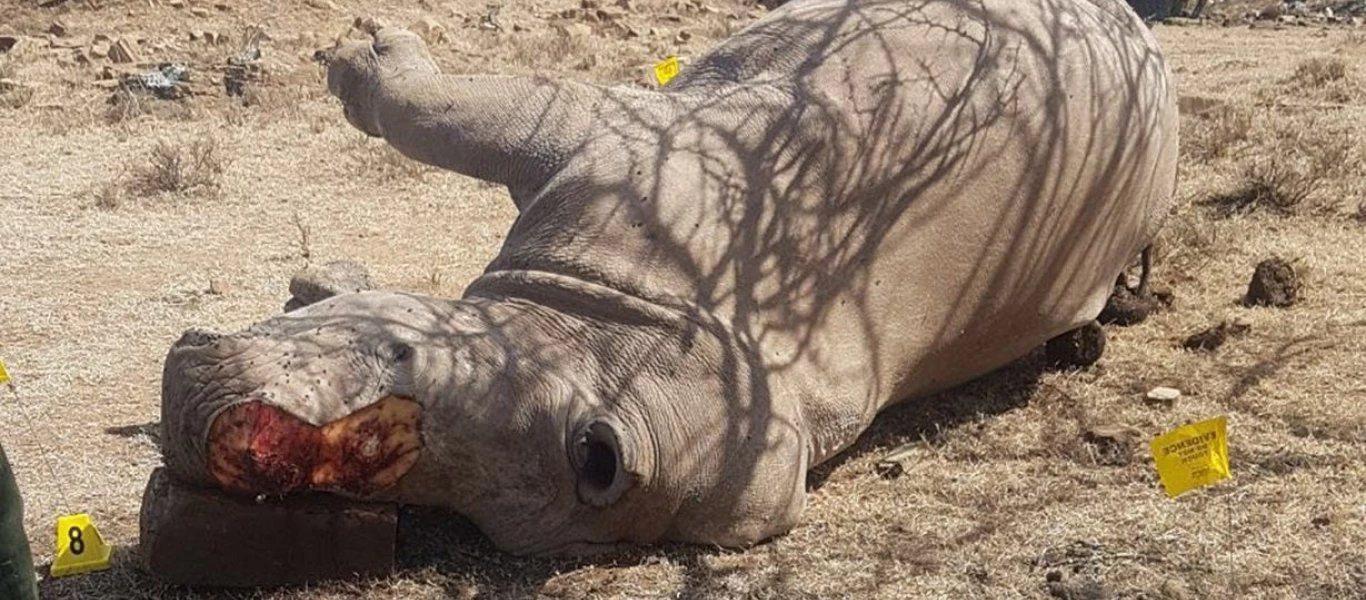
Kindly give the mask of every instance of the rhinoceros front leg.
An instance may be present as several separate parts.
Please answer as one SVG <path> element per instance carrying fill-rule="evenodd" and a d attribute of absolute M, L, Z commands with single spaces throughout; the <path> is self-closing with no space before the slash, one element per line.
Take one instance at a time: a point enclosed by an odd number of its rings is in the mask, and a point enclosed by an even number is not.
<path fill-rule="evenodd" d="M 454 75 L 441 73 L 421 37 L 409 31 L 387 26 L 372 19 L 358 20 L 355 28 L 364 32 L 369 39 L 338 39 L 332 47 L 316 51 L 315 60 L 326 66 L 328 91 L 342 102 L 344 114 L 350 124 L 368 135 L 380 137 L 405 156 L 424 163 L 509 187 L 518 206 L 557 171 L 607 119 L 623 114 L 651 115 L 660 112 L 649 108 L 653 94 L 540 77 L 487 75 Z"/>

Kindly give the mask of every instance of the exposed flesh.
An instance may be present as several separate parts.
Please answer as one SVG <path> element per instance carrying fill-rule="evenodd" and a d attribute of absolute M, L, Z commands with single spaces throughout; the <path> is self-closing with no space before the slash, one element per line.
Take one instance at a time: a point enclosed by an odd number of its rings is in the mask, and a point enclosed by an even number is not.
<path fill-rule="evenodd" d="M 211 474 L 225 490 L 250 494 L 277 494 L 306 490 L 341 491 L 363 495 L 394 485 L 415 463 L 421 451 L 419 428 L 421 405 L 409 399 L 389 396 L 347 416 L 318 427 L 308 423 L 275 406 L 259 401 L 249 401 L 226 410 L 214 420 L 209 432 L 209 458 Z"/>

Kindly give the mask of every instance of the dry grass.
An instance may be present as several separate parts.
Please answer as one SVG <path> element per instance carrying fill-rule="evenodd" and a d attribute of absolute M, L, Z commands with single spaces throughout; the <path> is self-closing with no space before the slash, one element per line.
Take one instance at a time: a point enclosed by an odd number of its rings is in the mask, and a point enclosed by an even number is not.
<path fill-rule="evenodd" d="M 358 142 L 299 55 L 345 26 L 348 16 L 299 4 L 239 3 L 201 18 L 160 3 L 102 0 L 34 10 L 29 3 L 0 6 L 0 21 L 38 34 L 59 15 L 78 33 L 146 31 L 148 59 L 173 59 L 192 52 L 162 25 L 235 31 L 244 22 L 270 22 L 266 53 L 281 97 L 250 106 L 231 127 L 228 104 L 205 101 L 183 119 L 139 114 L 111 126 L 99 119 L 109 93 L 89 85 L 94 75 L 33 56 L 34 101 L 0 113 L 0 139 L 6 140 L 0 188 L 0 352 L 23 393 L 23 403 L 0 400 L 0 435 L 25 495 L 25 524 L 40 566 L 51 561 L 56 515 L 88 510 L 116 550 L 111 571 L 41 581 L 43 598 L 525 598 L 1047 598 L 1051 572 L 1074 592 L 1097 588 L 1116 598 L 1360 598 L 1366 579 L 1366 298 L 1359 158 L 1353 150 L 1331 170 L 1334 140 L 1357 142 L 1366 131 L 1366 109 L 1353 97 L 1327 108 L 1323 91 L 1350 84 L 1364 57 L 1335 51 L 1353 38 L 1341 30 L 1155 27 L 1187 92 L 1221 99 L 1230 112 L 1194 118 L 1181 176 L 1182 197 L 1159 244 L 1156 285 L 1173 290 L 1175 305 L 1136 327 L 1110 329 L 1106 355 L 1094 369 L 1068 373 L 1043 372 L 1035 355 L 989 378 L 883 415 L 856 446 L 811 475 L 807 513 L 792 533 L 742 553 L 666 545 L 587 562 L 518 559 L 498 553 L 467 524 L 421 511 L 404 513 L 399 573 L 381 580 L 232 594 L 167 588 L 136 568 L 137 512 L 146 475 L 161 462 L 155 439 L 161 362 L 169 346 L 186 327 L 236 328 L 280 311 L 290 274 L 305 262 L 349 258 L 369 265 L 383 286 L 455 295 L 493 257 L 516 214 L 502 190 L 435 170 L 418 175 L 380 144 Z M 385 3 L 401 23 L 432 13 L 445 22 L 449 40 L 434 51 L 452 71 L 544 71 L 614 82 L 674 51 L 687 57 L 706 48 L 731 13 L 744 24 L 750 9 L 735 0 L 712 0 L 720 14 L 681 11 L 680 23 L 664 19 L 674 3 L 648 4 L 631 20 L 640 38 L 601 37 L 584 46 L 560 45 L 543 16 L 579 6 L 578 0 L 506 3 L 499 19 L 526 31 L 494 33 L 464 27 L 447 9 L 477 18 L 483 6 Z M 1221 414 L 1229 417 L 1233 480 L 1170 501 L 1159 490 L 1143 440 L 1182 423 Z M 1254 264 L 1270 255 L 1297 256 L 1307 274 L 1304 302 L 1285 310 L 1239 306 Z M 1196 202 L 1251 181 L 1293 199 L 1308 173 L 1315 182 L 1289 215 L 1269 219 L 1262 200 L 1243 218 L 1219 219 Z M 134 165 L 153 173 L 139 189 L 217 190 L 215 203 L 140 202 L 128 187 Z M 1191 332 L 1236 319 L 1250 328 L 1215 352 L 1189 353 L 1180 343 Z M 1301 57 L 1337 56 L 1347 75 L 1316 88 L 1293 82 Z M 196 176 L 195 139 L 214 131 L 214 156 L 235 156 L 232 170 Z M 1119 446 L 1084 434 L 1106 423 L 1133 427 L 1141 441 Z M 876 463 L 889 451 L 910 444 L 902 477 L 881 478 Z M 1158 384 L 1178 387 L 1185 394 L 1170 408 L 1142 402 L 1143 392 Z M 58 135 L 36 135 L 61 118 L 91 122 Z M 1259 92 L 1267 90 L 1284 107 L 1253 109 Z M 1306 207 L 1342 205 L 1333 219 Z M 695 35 L 685 46 L 672 41 L 684 27 Z M 589 52 L 598 57 L 541 55 L 550 51 Z M 64 88 L 67 77 L 86 77 L 86 87 Z M 205 68 L 224 57 L 202 49 Z"/>
<path fill-rule="evenodd" d="M 212 137 L 202 137 L 183 144 L 159 141 L 151 149 L 147 157 L 132 167 L 128 190 L 141 196 L 153 196 L 162 194 L 203 195 L 214 194 L 219 190 L 226 163 L 217 141 Z"/>
<path fill-rule="evenodd" d="M 1271 133 L 1255 155 L 1243 162 L 1238 186 L 1234 191 L 1214 196 L 1208 202 L 1221 217 L 1245 214 L 1261 209 L 1267 209 L 1281 215 L 1293 214 L 1309 201 L 1334 191 L 1334 184 L 1348 174 L 1357 163 L 1356 143 L 1351 131 L 1325 123 L 1323 119 L 1310 118 L 1298 120 L 1272 120 Z"/>

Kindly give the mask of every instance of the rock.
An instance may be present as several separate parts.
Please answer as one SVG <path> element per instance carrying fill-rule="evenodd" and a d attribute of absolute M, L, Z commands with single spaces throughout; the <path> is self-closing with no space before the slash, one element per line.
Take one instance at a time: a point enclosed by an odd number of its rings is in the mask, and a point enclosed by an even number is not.
<path fill-rule="evenodd" d="M 137 62 L 138 58 L 132 44 L 125 39 L 121 38 L 110 46 L 108 53 L 110 60 L 116 63 L 130 63 Z"/>
<path fill-rule="evenodd" d="M 1172 579 L 1165 580 L 1160 588 L 1161 597 L 1167 600 L 1193 600 L 1197 597 L 1183 581 Z"/>
<path fill-rule="evenodd" d="M 632 0 L 615 0 L 617 1 L 613 4 L 617 7 L 623 9 L 627 11 L 631 11 L 635 10 L 632 3 Z"/>
<path fill-rule="evenodd" d="M 1099 464 L 1113 466 L 1122 466 L 1130 463 L 1133 451 L 1143 437 L 1142 432 L 1130 426 L 1115 424 L 1100 424 L 1090 426 L 1083 430 L 1081 435 L 1083 442 L 1094 447 L 1096 451 L 1095 458 Z"/>
<path fill-rule="evenodd" d="M 94 42 L 89 49 L 89 56 L 102 59 L 108 57 L 111 49 L 111 44 L 104 42 Z"/>
<path fill-rule="evenodd" d="M 371 290 L 375 288 L 367 268 L 353 261 L 339 260 L 301 270 L 292 277 L 289 286 L 290 292 L 293 296 L 285 308 L 286 312 L 309 305 L 336 295 Z"/>
<path fill-rule="evenodd" d="M 184 0 L 171 0 L 168 2 L 168 6 L 179 9 L 180 8 L 184 8 L 185 4 Z"/>
<path fill-rule="evenodd" d="M 189 12 L 193 15 L 197 17 L 204 18 L 208 17 L 210 13 L 209 13 L 208 9 L 201 7 L 192 7 Z"/>
<path fill-rule="evenodd" d="M 679 43 L 685 43 L 691 40 L 693 36 L 690 32 L 686 31 L 679 31 L 676 37 L 675 41 Z"/>
<path fill-rule="evenodd" d="M 1169 387 L 1159 386 L 1148 391 L 1145 395 L 1145 400 L 1150 403 L 1161 405 L 1168 408 L 1174 405 L 1175 401 L 1180 398 L 1182 394 L 1180 390 Z"/>
<path fill-rule="evenodd" d="M 315 9 L 326 10 L 337 12 L 341 10 L 337 4 L 331 0 L 305 0 L 305 4 L 310 7 Z"/>
<path fill-rule="evenodd" d="M 1278 257 L 1273 257 L 1262 261 L 1256 266 L 1243 301 L 1244 306 L 1266 306 L 1283 308 L 1291 306 L 1298 302 L 1301 290 L 1301 283 L 1293 266 L 1288 262 Z"/>
<path fill-rule="evenodd" d="M 1099 360 L 1103 354 L 1106 343 L 1105 333 L 1099 322 L 1093 321 L 1083 327 L 1067 332 L 1051 339 L 1045 345 L 1046 362 L 1050 368 L 1061 369 L 1080 368 L 1090 366 Z"/>
<path fill-rule="evenodd" d="M 207 292 L 209 295 L 220 296 L 226 293 L 227 287 L 221 279 L 215 278 L 210 279 Z"/>
<path fill-rule="evenodd" d="M 9 35 L 0 35 L 0 52 L 8 53 L 18 46 L 20 41 L 20 37 Z"/>
<path fill-rule="evenodd" d="M 48 28 L 47 32 L 58 37 L 64 37 L 68 35 L 69 29 L 67 25 L 59 20 L 53 22 Z"/>
<path fill-rule="evenodd" d="M 1229 339 L 1239 337 L 1246 333 L 1250 327 L 1248 324 L 1236 321 L 1232 323 L 1224 321 L 1217 325 L 1193 334 L 1187 337 L 1181 345 L 1186 349 L 1196 351 L 1215 351 Z"/>
<path fill-rule="evenodd" d="M 579 22 L 569 23 L 556 25 L 556 28 L 563 36 L 571 38 L 583 38 L 592 37 L 594 33 L 592 27 L 584 23 Z"/>
<path fill-rule="evenodd" d="M 410 25 L 408 29 L 420 36 L 429 45 L 435 45 L 446 41 L 446 29 L 434 19 L 430 17 L 423 17 Z"/>
<path fill-rule="evenodd" d="M 381 576 L 391 573 L 396 562 L 397 510 L 393 505 L 353 502 L 331 495 L 312 495 L 257 501 L 190 486 L 172 480 L 161 466 L 152 471 L 143 495 L 139 521 L 139 552 L 144 567 L 160 580 L 173 585 L 198 585 L 236 587 L 295 585 L 327 580 L 348 579 L 358 576 Z"/>

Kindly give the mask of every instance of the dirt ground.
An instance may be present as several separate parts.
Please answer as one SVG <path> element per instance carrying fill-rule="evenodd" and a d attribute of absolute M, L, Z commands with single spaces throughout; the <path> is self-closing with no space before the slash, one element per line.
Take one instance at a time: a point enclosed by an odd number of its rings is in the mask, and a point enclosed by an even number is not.
<path fill-rule="evenodd" d="M 1362 177 L 1366 108 L 1366 28 L 1339 24 L 1209 23 L 1154 26 L 1183 90 L 1181 200 L 1156 253 L 1156 285 L 1173 293 L 1173 306 L 1135 326 L 1110 328 L 1107 351 L 1098 366 L 1079 372 L 1043 372 L 1038 353 L 980 382 L 885 413 L 855 447 L 811 475 L 809 509 L 796 531 L 744 552 L 664 546 L 596 561 L 520 560 L 499 554 L 469 528 L 426 513 L 405 513 L 401 571 L 384 580 L 229 594 L 168 588 L 136 569 L 137 513 L 146 477 L 159 462 L 156 438 L 161 360 L 186 327 L 233 330 L 280 311 L 290 275 L 307 263 L 348 257 L 369 265 L 381 286 L 455 296 L 494 254 L 515 213 L 503 189 L 418 166 L 348 126 L 308 57 L 364 11 L 404 24 L 428 19 L 439 63 L 449 71 L 537 72 L 650 87 L 650 66 L 671 53 L 691 58 L 764 12 L 732 0 L 689 2 L 632 0 L 630 9 L 574 12 L 580 0 L 507 3 L 492 17 L 481 2 L 310 0 L 301 3 L 189 0 L 69 0 L 44 9 L 31 0 L 9 0 L 0 7 L 0 33 L 26 36 L 0 58 L 0 349 L 22 397 L 0 399 L 0 437 L 17 471 L 44 598 L 420 598 L 589 597 L 1366 598 L 1366 186 Z M 1233 479 L 1172 500 L 1161 492 L 1146 440 L 1185 422 L 1227 415 Z M 116 551 L 109 571 L 54 580 L 46 577 L 59 513 L 89 512 Z M 1241 305 L 1254 265 L 1271 255 L 1286 258 L 1303 280 L 1299 301 L 1286 308 Z M 191 69 L 190 96 L 175 101 L 114 92 L 109 73 L 146 71 L 162 61 L 182 61 Z M 242 97 L 226 96 L 221 77 L 256 25 L 261 56 Z M 1182 349 L 1184 337 L 1224 321 L 1248 325 L 1213 352 Z M 1084 433 L 1105 424 L 1132 427 L 1134 439 L 1110 445 Z M 901 476 L 879 476 L 878 459 L 909 443 Z M 1144 392 L 1161 384 L 1184 392 L 1171 406 L 1144 402 Z M 115 64 L 120 39 L 137 62 Z"/>

